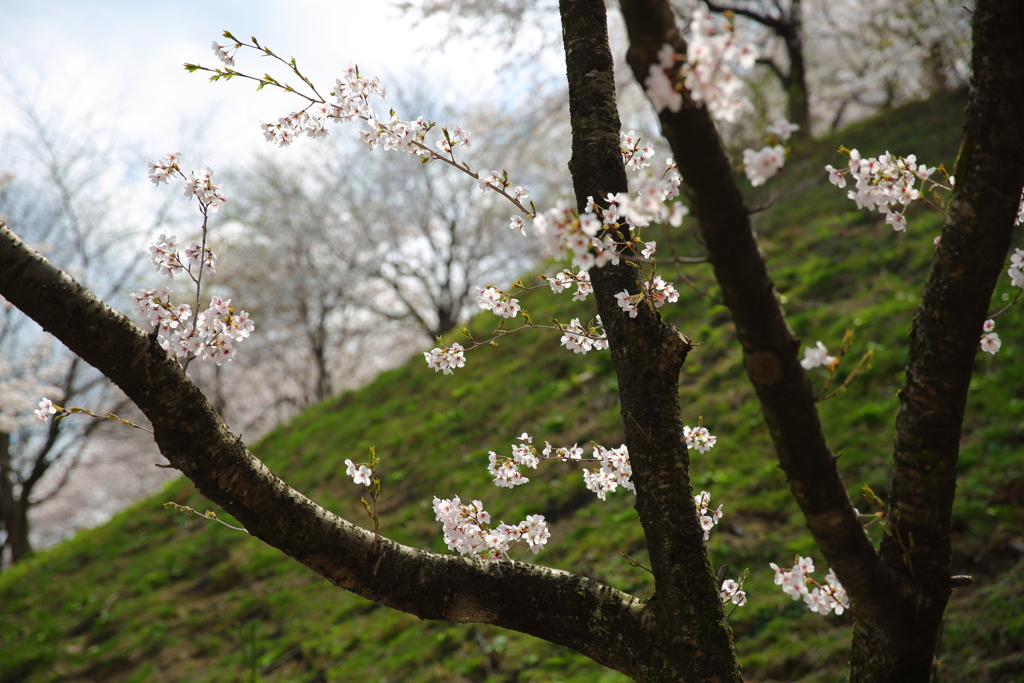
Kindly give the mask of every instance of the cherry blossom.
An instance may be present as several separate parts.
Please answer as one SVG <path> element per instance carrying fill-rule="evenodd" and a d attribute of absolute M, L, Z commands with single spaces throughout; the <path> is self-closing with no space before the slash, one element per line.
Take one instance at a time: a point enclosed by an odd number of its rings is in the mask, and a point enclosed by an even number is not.
<path fill-rule="evenodd" d="M 783 118 L 777 118 L 772 125 L 767 127 L 767 132 L 772 135 L 776 136 L 781 141 L 787 141 L 795 131 L 800 130 L 800 126 L 789 122 Z"/>
<path fill-rule="evenodd" d="M 148 161 L 149 171 L 149 179 L 158 187 L 161 183 L 168 184 L 171 176 L 176 173 L 181 174 L 180 168 L 178 164 L 180 157 L 180 153 L 169 153 L 159 162 Z"/>
<path fill-rule="evenodd" d="M 711 493 L 705 491 L 700 491 L 702 492 L 694 497 L 695 508 L 703 531 L 703 537 L 706 542 L 709 538 L 710 532 L 723 516 L 722 509 L 723 505 L 720 504 L 717 509 L 711 510 L 709 509 Z"/>
<path fill-rule="evenodd" d="M 821 366 L 830 366 L 836 359 L 829 355 L 825 346 L 821 341 L 816 341 L 816 348 L 806 347 L 804 353 L 804 358 L 801 362 L 801 366 L 806 370 L 812 369 Z"/>
<path fill-rule="evenodd" d="M 225 66 L 230 68 L 234 66 L 234 61 L 233 57 L 229 55 L 225 47 L 221 46 L 215 40 L 212 44 L 212 49 L 217 57 Z"/>
<path fill-rule="evenodd" d="M 828 164 L 825 169 L 828 173 L 830 182 L 842 189 L 846 184 L 845 173 L 849 172 L 855 181 L 855 190 L 848 191 L 848 197 L 856 203 L 859 208 L 876 209 L 886 216 L 886 222 L 897 231 L 906 230 L 905 207 L 915 201 L 928 201 L 923 195 L 926 188 L 952 190 L 954 181 L 952 176 L 948 176 L 950 186 L 946 187 L 931 179 L 937 168 L 918 163 L 914 154 L 902 157 L 886 153 L 878 157 L 863 158 L 856 149 L 848 150 L 840 147 L 840 152 L 849 156 L 849 166 L 843 169 L 837 169 Z"/>
<path fill-rule="evenodd" d="M 746 595 L 745 591 L 741 590 L 741 584 L 731 579 L 728 579 L 723 582 L 720 592 L 720 596 L 724 604 L 732 603 L 737 606 L 743 606 L 746 602 Z"/>
<path fill-rule="evenodd" d="M 1020 267 L 1011 267 L 1008 271 L 1012 286 L 1024 289 L 1024 273 Z"/>
<path fill-rule="evenodd" d="M 185 270 L 184 266 L 178 256 L 176 249 L 178 243 L 176 234 L 168 236 L 162 232 L 158 237 L 156 242 L 150 245 L 151 261 L 160 274 L 172 278 L 177 274 Z"/>
<path fill-rule="evenodd" d="M 459 496 L 449 499 L 433 498 L 433 508 L 436 520 L 443 523 L 444 540 L 448 548 L 465 555 L 473 554 L 482 559 L 493 560 L 508 559 L 507 552 L 512 544 L 524 540 L 533 553 L 537 553 L 547 542 L 551 535 L 543 515 L 528 515 L 526 520 L 515 526 L 500 523 L 493 528 L 490 527 L 491 516 L 483 508 L 481 501 L 475 500 L 468 504 L 461 503 Z"/>
<path fill-rule="evenodd" d="M 685 85 L 695 102 L 704 103 L 715 118 L 728 122 L 735 122 L 741 113 L 752 107 L 749 101 L 742 96 L 743 84 L 733 70 L 734 64 L 745 70 L 753 67 L 757 54 L 753 46 L 740 43 L 732 27 L 722 29 L 715 26 L 710 12 L 704 9 L 694 12 L 687 44 Z"/>
<path fill-rule="evenodd" d="M 757 187 L 762 185 L 782 168 L 785 162 L 785 149 L 781 145 L 767 146 L 756 152 L 750 148 L 743 151 L 744 171 L 752 186 Z"/>
<path fill-rule="evenodd" d="M 49 415 L 57 413 L 57 408 L 50 399 L 44 397 L 39 403 L 39 409 L 34 411 L 36 416 L 39 421 L 44 422 L 46 421 Z"/>
<path fill-rule="evenodd" d="M 464 349 L 459 343 L 453 343 L 452 347 L 442 347 L 433 349 L 429 352 L 424 352 L 424 356 L 429 367 L 437 372 L 440 371 L 444 374 L 453 374 L 453 369 L 464 367 L 465 363 L 464 353 Z"/>
<path fill-rule="evenodd" d="M 185 197 L 196 196 L 203 206 L 216 213 L 226 200 L 220 192 L 223 185 L 213 183 L 212 177 L 213 171 L 208 168 L 204 168 L 197 172 L 193 170 L 185 186 Z"/>
<path fill-rule="evenodd" d="M 982 336 L 980 343 L 981 350 L 990 354 L 995 355 L 1001 347 L 1001 341 L 997 333 L 991 332 Z"/>
<path fill-rule="evenodd" d="M 691 429 L 690 427 L 684 425 L 684 437 L 686 445 L 688 449 L 695 449 L 701 453 L 705 453 L 715 446 L 717 441 L 717 437 L 710 435 L 709 431 L 701 425 L 696 428 Z"/>
<path fill-rule="evenodd" d="M 636 318 L 638 314 L 638 309 L 635 300 L 638 301 L 637 297 L 643 298 L 639 295 L 630 295 L 628 291 L 625 290 L 616 294 L 615 297 L 620 308 L 632 318 Z"/>
<path fill-rule="evenodd" d="M 639 170 L 650 165 L 650 160 L 653 156 L 655 151 L 652 145 L 648 144 L 641 148 L 640 145 L 641 138 L 632 130 L 627 133 L 620 133 L 620 151 L 622 155 L 623 162 L 626 167 L 633 170 Z"/>
<path fill-rule="evenodd" d="M 585 354 L 593 349 L 601 350 L 607 347 L 607 338 L 603 330 L 598 334 L 594 328 L 585 329 L 581 326 L 578 318 L 573 318 L 569 325 L 563 327 L 564 334 L 561 338 L 561 344 L 576 354 Z"/>
<path fill-rule="evenodd" d="M 345 459 L 346 469 L 346 475 L 352 477 L 355 484 L 369 486 L 372 480 L 372 470 L 367 466 L 362 464 L 357 467 L 350 459 Z"/>
<path fill-rule="evenodd" d="M 809 610 L 826 615 L 833 611 L 840 616 L 849 606 L 848 595 L 831 568 L 825 578 L 825 585 L 819 584 L 810 576 L 815 570 L 812 558 L 797 556 L 794 566 L 790 569 L 782 569 L 773 563 L 769 563 L 775 574 L 775 584 L 781 586 L 783 591 L 795 600 L 802 599 Z M 808 590 L 808 585 L 814 586 L 812 590 Z"/>

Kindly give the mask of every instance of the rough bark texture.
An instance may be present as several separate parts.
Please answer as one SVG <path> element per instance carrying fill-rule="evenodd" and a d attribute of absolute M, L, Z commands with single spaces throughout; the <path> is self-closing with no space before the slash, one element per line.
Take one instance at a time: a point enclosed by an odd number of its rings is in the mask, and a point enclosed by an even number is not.
<path fill-rule="evenodd" d="M 591 270 L 597 303 L 608 337 L 618 377 L 624 429 L 637 489 L 637 508 L 647 541 L 656 590 L 644 611 L 645 625 L 653 642 L 648 653 L 638 653 L 632 665 L 632 676 L 641 681 L 740 681 L 739 669 L 693 503 L 678 397 L 678 375 L 691 346 L 675 327 L 664 322 L 659 314 L 644 303 L 636 320 L 624 315 L 613 296 L 624 289 L 635 295 L 639 290 L 638 270 L 624 263 Z M 608 41 L 605 8 L 603 0 L 561 1 L 560 6 L 568 75 L 573 148 L 570 165 L 579 210 L 583 210 L 589 196 L 597 198 L 628 189 L 619 146 L 620 127 L 615 101 L 613 65 Z"/>
<path fill-rule="evenodd" d="M 975 13 L 974 80 L 963 146 L 956 168 L 957 192 L 913 330 L 907 374 L 897 426 L 890 514 L 908 543 L 912 535 L 914 544 L 906 558 L 899 544 L 887 538 L 877 554 L 860 528 L 822 433 L 809 380 L 796 359 L 799 342 L 788 328 L 751 229 L 748 212 L 707 110 L 687 101 L 680 112 L 662 111 L 660 120 L 692 198 L 692 206 L 743 348 L 746 370 L 756 391 L 780 461 L 817 544 L 850 593 L 855 623 L 851 681 L 878 682 L 928 681 L 940 621 L 950 592 L 950 523 L 962 416 L 982 322 L 1006 256 L 1024 173 L 1024 46 L 1024 5 L 1018 2 L 982 0 Z M 628 60 L 641 84 L 662 43 L 672 43 L 680 54 L 686 52 L 666 3 L 658 0 L 621 0 L 631 44 Z"/>
<path fill-rule="evenodd" d="M 908 547 L 907 555 L 896 541 L 888 538 L 880 546 L 884 562 L 901 576 L 905 597 L 902 610 L 890 612 L 880 619 L 860 620 L 855 629 L 853 660 L 854 682 L 926 681 L 930 676 L 938 631 L 950 592 L 950 532 L 962 422 L 979 339 L 997 280 L 1004 276 L 1024 174 L 1024 2 L 1014 0 L 979 0 L 973 15 L 972 81 L 963 139 L 955 170 L 957 189 L 911 332 L 909 355 L 897 421 L 889 513 Z"/>

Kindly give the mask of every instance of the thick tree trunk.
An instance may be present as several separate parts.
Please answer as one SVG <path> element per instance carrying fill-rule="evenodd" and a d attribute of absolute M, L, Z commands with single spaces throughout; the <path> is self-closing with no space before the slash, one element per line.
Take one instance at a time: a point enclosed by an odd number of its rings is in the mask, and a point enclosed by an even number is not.
<path fill-rule="evenodd" d="M 961 150 L 955 166 L 956 188 L 940 243 L 912 329 L 906 375 L 897 422 L 889 513 L 908 547 L 906 551 L 893 538 L 885 538 L 880 549 L 885 563 L 900 576 L 905 599 L 881 618 L 860 618 L 855 626 L 851 681 L 858 683 L 929 681 L 939 628 L 950 592 L 951 523 L 962 422 L 980 336 L 997 280 L 1006 277 L 1005 260 L 1014 233 L 1014 220 L 1024 180 L 1024 6 L 1016 0 L 978 0 L 973 17 L 972 81 Z"/>
<path fill-rule="evenodd" d="M 32 554 L 33 550 L 29 541 L 27 514 L 27 507 L 21 499 L 14 497 L 14 484 L 11 478 L 10 463 L 10 434 L 0 432 L 0 517 L 7 535 L 4 542 L 5 546 L 11 549 L 12 562 L 17 562 Z"/>
<path fill-rule="evenodd" d="M 632 676 L 641 681 L 737 681 L 742 680 L 715 580 L 694 508 L 678 395 L 678 375 L 691 346 L 676 328 L 664 322 L 659 314 L 645 304 L 635 320 L 623 314 L 614 297 L 624 289 L 634 295 L 641 289 L 637 269 L 624 264 L 591 269 L 595 294 L 618 375 L 624 428 L 637 490 L 636 507 L 644 529 L 657 591 L 643 611 L 654 640 L 649 651 L 632 662 Z M 579 211 L 591 196 L 597 198 L 628 190 L 619 144 L 620 126 L 615 102 L 613 65 L 607 35 L 604 0 L 563 0 L 560 4 L 568 76 L 573 148 L 570 164 Z"/>
<path fill-rule="evenodd" d="M 28 503 L 27 492 L 23 486 L 19 497 L 14 496 L 14 485 L 10 475 L 9 434 L 2 434 L 2 441 L 3 453 L 0 453 L 0 513 L 7 534 L 5 545 L 11 549 L 11 562 L 15 563 L 32 555 L 34 551 L 29 539 Z"/>
<path fill-rule="evenodd" d="M 779 308 L 765 263 L 752 234 L 748 213 L 707 111 L 688 101 L 678 113 L 662 111 L 660 120 L 692 198 L 692 206 L 743 347 L 747 372 L 757 393 L 783 469 L 817 543 L 851 596 L 855 627 L 850 679 L 857 683 L 891 683 L 928 680 L 939 626 L 950 590 L 950 521 L 963 410 L 982 325 L 996 280 L 1002 273 L 1024 175 L 1024 62 L 1024 4 L 1007 0 L 982 0 L 975 13 L 974 81 L 963 146 L 956 168 L 957 192 L 914 327 L 895 447 L 890 518 L 895 520 L 910 548 L 906 555 L 896 540 L 886 539 L 877 554 L 862 532 L 821 431 L 809 382 L 797 361 L 798 340 L 792 335 Z M 631 44 L 628 60 L 641 83 L 662 43 L 672 43 L 680 54 L 686 50 L 663 0 L 621 0 Z"/>
<path fill-rule="evenodd" d="M 790 65 L 788 74 L 783 85 L 786 90 L 788 102 L 789 121 L 799 125 L 800 129 L 793 134 L 797 137 L 810 137 L 811 124 L 808 89 L 802 39 L 803 31 L 800 0 L 792 0 L 789 17 L 779 34 L 785 43 Z"/>

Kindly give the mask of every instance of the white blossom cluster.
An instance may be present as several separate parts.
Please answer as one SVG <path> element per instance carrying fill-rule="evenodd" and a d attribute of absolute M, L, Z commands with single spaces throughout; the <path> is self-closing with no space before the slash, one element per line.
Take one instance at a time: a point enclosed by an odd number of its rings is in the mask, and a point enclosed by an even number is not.
<path fill-rule="evenodd" d="M 201 264 L 211 272 L 215 272 L 217 257 L 209 247 L 204 247 L 193 241 L 185 251 L 185 256 L 188 262 L 188 266 L 184 265 L 176 251 L 179 244 L 177 236 L 161 233 L 153 244 L 149 247 L 151 261 L 156 268 L 159 274 L 172 278 L 176 275 L 186 271 L 190 273 Z"/>
<path fill-rule="evenodd" d="M 673 303 L 678 300 L 679 294 L 672 284 L 664 281 L 660 276 L 656 275 L 649 281 L 645 283 L 645 290 L 642 294 L 631 295 L 626 289 L 615 295 L 618 306 L 628 315 L 632 318 L 636 318 L 639 311 L 638 307 L 640 302 L 645 299 L 652 303 L 655 308 L 659 308 L 666 303 Z"/>
<path fill-rule="evenodd" d="M 834 610 L 837 615 L 842 615 L 844 611 L 849 608 L 849 597 L 831 568 L 825 578 L 825 585 L 818 584 L 810 575 L 815 569 L 813 561 L 810 557 L 797 557 L 795 564 L 791 569 L 782 569 L 773 563 L 769 563 L 775 573 L 775 584 L 781 586 L 783 591 L 795 600 L 802 598 L 809 609 L 822 615 L 827 615 Z M 813 590 L 808 590 L 808 585 L 814 586 Z"/>
<path fill-rule="evenodd" d="M 433 508 L 437 520 L 443 523 L 444 540 L 448 548 L 464 555 L 472 554 L 482 559 L 495 560 L 508 559 L 508 551 L 514 542 L 525 541 L 533 553 L 538 553 L 551 536 L 543 515 L 529 515 L 526 520 L 515 526 L 500 523 L 492 529 L 490 525 L 491 517 L 483 508 L 481 501 L 476 500 L 464 505 L 457 496 L 452 499 L 433 498 Z"/>
<path fill-rule="evenodd" d="M 555 448 L 545 440 L 543 449 L 539 450 L 532 445 L 533 437 L 524 432 L 519 438 L 520 443 L 512 445 L 512 456 L 499 456 L 493 451 L 489 452 L 488 472 L 492 475 L 496 486 L 510 488 L 527 483 L 529 479 L 522 474 L 520 467 L 536 469 L 542 460 L 576 461 L 583 462 L 583 448 L 576 444 L 571 447 Z M 630 477 L 632 473 L 627 449 L 625 445 L 615 449 L 609 449 L 594 443 L 592 456 L 586 460 L 600 464 L 596 468 L 582 470 L 587 489 L 593 491 L 603 500 L 607 494 L 620 486 L 635 493 Z"/>
<path fill-rule="evenodd" d="M 557 294 L 576 283 L 577 289 L 573 296 L 573 301 L 585 301 L 588 295 L 594 293 L 588 271 L 580 271 L 575 273 L 568 269 L 564 269 L 553 277 L 539 276 L 543 279 L 547 281 L 552 291 Z"/>
<path fill-rule="evenodd" d="M 606 500 L 606 494 L 615 491 L 619 486 L 635 494 L 635 487 L 631 479 L 632 471 L 627 447 L 623 444 L 618 449 L 608 449 L 595 443 L 592 457 L 600 463 L 600 467 L 588 470 L 583 470 L 584 481 L 587 489 L 594 492 L 602 500 Z"/>
<path fill-rule="evenodd" d="M 513 298 L 496 288 L 490 286 L 484 289 L 478 288 L 477 302 L 480 308 L 491 311 L 496 315 L 502 318 L 515 318 L 521 309 L 518 299 Z"/>
<path fill-rule="evenodd" d="M 779 118 L 771 125 L 767 127 L 767 131 L 771 137 L 770 142 L 775 143 L 763 147 L 758 151 L 746 148 L 743 152 L 744 170 L 747 177 L 753 187 L 761 186 L 770 178 L 777 174 L 785 164 L 786 156 L 786 149 L 778 142 L 785 142 L 791 137 L 792 133 L 800 129 L 798 125 L 790 123 L 785 118 Z"/>
<path fill-rule="evenodd" d="M 607 194 L 604 200 L 608 207 L 603 207 L 590 196 L 582 215 L 567 202 L 560 202 L 553 208 L 534 217 L 533 227 L 554 258 L 563 259 L 571 255 L 573 270 L 565 269 L 553 277 L 542 277 L 556 294 L 574 282 L 578 287 L 572 299 L 582 301 L 593 291 L 588 272 L 589 268 L 620 263 L 620 250 L 626 247 L 635 251 L 632 243 L 618 242 L 616 238 L 618 228 L 627 226 L 632 232 L 654 221 L 679 226 L 688 209 L 677 201 L 670 207 L 665 203 L 678 196 L 681 178 L 676 170 L 674 159 L 669 157 L 662 177 L 655 177 L 650 171 L 641 179 L 636 197 L 627 193 Z M 645 284 L 645 292 L 623 305 L 622 296 L 630 299 L 628 292 L 620 293 L 620 307 L 632 317 L 636 317 L 639 300 L 647 298 L 655 308 L 678 300 L 678 291 L 659 276 L 654 276 Z M 516 317 L 521 309 L 518 300 L 493 286 L 478 290 L 477 304 L 503 318 Z M 562 344 L 576 353 L 584 353 L 592 349 L 607 348 L 604 334 L 583 336 L 582 325 L 577 320 L 562 329 Z M 647 167 L 655 151 L 650 144 L 640 148 L 640 138 L 631 131 L 622 134 L 620 151 L 625 162 L 638 169 Z M 478 180 L 481 189 L 492 188 L 518 201 L 528 196 L 528 189 L 512 186 L 504 172 L 480 172 Z M 465 365 L 460 353 L 452 364 L 444 362 L 450 355 L 443 346 L 423 353 L 430 368 L 450 374 L 451 369 Z M 646 260 L 652 258 L 657 248 L 656 242 L 645 242 L 641 253 Z M 522 216 L 512 216 L 510 227 L 525 232 Z"/>
<path fill-rule="evenodd" d="M 419 131 L 396 117 L 381 131 L 382 127 L 369 103 L 371 95 L 377 95 L 380 100 L 386 100 L 386 89 L 378 78 L 368 79 L 359 75 L 357 67 L 350 63 L 343 71 L 342 79 L 336 79 L 335 89 L 329 94 L 336 99 L 333 103 L 318 102 L 303 110 L 280 118 L 275 122 L 261 124 L 265 139 L 282 147 L 290 145 L 298 136 L 304 134 L 313 138 L 327 136 L 326 124 L 329 120 L 352 122 L 366 120 L 370 122 L 371 132 L 362 132 L 363 139 L 372 149 L 382 142 L 386 149 L 397 146 L 409 135 L 415 137 Z"/>
<path fill-rule="evenodd" d="M 743 84 L 733 70 L 733 64 L 747 70 L 754 65 L 757 54 L 754 46 L 740 43 L 732 27 L 721 29 L 715 27 L 710 12 L 702 10 L 695 13 L 690 24 L 686 60 L 682 70 L 685 74 L 682 84 L 689 91 L 694 102 L 703 103 L 714 118 L 728 122 L 736 121 L 741 114 L 752 106 L 742 93 Z M 658 53 L 658 62 L 651 65 L 645 81 L 646 94 L 659 113 L 666 108 L 673 112 L 679 112 L 683 101 L 675 78 L 678 56 L 671 45 L 665 43 Z"/>
<path fill-rule="evenodd" d="M 199 171 L 192 171 L 187 178 L 179 165 L 180 153 L 169 153 L 159 162 L 149 161 L 149 178 L 155 185 L 168 184 L 172 176 L 177 175 L 185 180 L 184 193 L 186 197 L 194 196 L 198 199 L 204 213 L 208 210 L 215 213 L 227 201 L 220 191 L 224 186 L 213 182 L 213 171 L 208 168 L 204 168 Z"/>
<path fill-rule="evenodd" d="M 711 529 L 719 522 L 723 515 L 722 508 L 724 505 L 720 504 L 717 509 L 712 510 L 709 508 L 710 502 L 710 493 L 706 491 L 701 491 L 694 499 L 696 510 L 703 533 L 704 540 L 707 541 L 709 537 Z"/>
<path fill-rule="evenodd" d="M 562 326 L 563 334 L 560 341 L 562 345 L 577 354 L 585 354 L 592 350 L 603 350 L 608 348 L 608 341 L 604 329 L 598 331 L 597 327 L 601 327 L 602 323 L 599 315 L 595 321 L 596 325 L 585 328 L 581 325 L 578 318 L 572 319 L 569 325 Z"/>
<path fill-rule="evenodd" d="M 743 154 L 744 170 L 753 187 L 761 186 L 770 178 L 778 173 L 785 163 L 785 149 L 782 145 L 764 146 L 759 152 L 752 149 L 744 149 Z"/>
<path fill-rule="evenodd" d="M 554 258 L 561 259 L 572 253 L 572 264 L 584 270 L 609 264 L 618 265 L 620 245 L 608 231 L 623 225 L 633 229 L 647 226 L 652 222 L 667 222 L 677 227 L 688 210 L 677 202 L 670 208 L 665 202 L 678 196 L 681 178 L 674 168 L 669 168 L 663 179 L 649 174 L 642 180 L 635 198 L 627 193 L 608 194 L 604 199 L 608 206 L 602 208 L 590 196 L 584 212 L 581 216 L 565 202 L 561 202 L 554 208 L 534 218 L 535 230 Z"/>
<path fill-rule="evenodd" d="M 843 169 L 836 169 L 829 165 L 824 168 L 829 174 L 829 181 L 841 189 L 846 185 L 845 173 L 849 172 L 855 182 L 856 190 L 848 190 L 848 197 L 856 203 L 858 208 L 876 209 L 886 216 L 886 221 L 898 232 L 906 229 L 905 209 L 896 212 L 898 206 L 905 207 L 922 196 L 916 186 L 919 180 L 922 188 L 936 169 L 916 162 L 916 156 L 912 154 L 906 157 L 892 156 L 888 152 L 878 157 L 862 158 L 858 150 L 852 148 L 849 152 L 849 166 Z M 955 178 L 949 176 L 950 186 L 954 186 Z"/>
<path fill-rule="evenodd" d="M 650 165 L 650 160 L 653 156 L 655 152 L 653 146 L 649 143 L 640 149 L 641 138 L 632 130 L 627 133 L 620 132 L 620 151 L 624 165 L 628 168 L 634 170 L 639 170 Z"/>
<path fill-rule="evenodd" d="M 135 310 L 148 316 L 150 322 L 156 329 L 160 345 L 181 365 L 189 359 L 197 357 L 214 361 L 219 365 L 234 358 L 237 352 L 235 344 L 250 336 L 255 326 L 246 311 L 241 311 L 236 315 L 230 299 L 224 300 L 216 296 L 212 297 L 209 308 L 199 314 L 194 325 L 187 323 L 192 314 L 191 307 L 186 304 L 173 305 L 170 301 L 172 291 L 166 285 L 153 289 L 140 291 L 131 295 Z"/>
<path fill-rule="evenodd" d="M 598 463 L 597 467 L 582 470 L 586 487 L 604 500 L 608 492 L 612 492 L 621 487 L 636 494 L 631 478 L 632 472 L 627 446 L 610 449 L 594 443 L 591 458 L 583 459 L 584 451 L 577 443 L 570 447 L 555 448 L 548 442 L 544 441 L 544 448 L 539 450 L 532 445 L 533 437 L 525 432 L 518 437 L 519 443 L 512 446 L 512 456 L 500 456 L 490 450 L 488 471 L 494 478 L 495 486 L 510 488 L 527 483 L 529 479 L 522 474 L 521 467 L 536 469 L 542 460 L 587 461 Z M 702 426 L 691 428 L 687 426 L 683 428 L 687 448 L 694 448 L 703 453 L 712 448 L 717 440 Z M 706 509 L 710 494 L 703 492 L 694 499 L 700 516 L 707 516 L 711 524 L 705 527 L 706 532 L 721 516 L 721 507 L 709 514 Z"/>
<path fill-rule="evenodd" d="M 997 333 L 993 332 L 996 323 L 991 319 L 987 319 L 983 325 L 983 335 L 981 336 L 980 345 L 981 350 L 993 355 L 998 352 L 1001 347 L 1001 341 Z"/>
<path fill-rule="evenodd" d="M 814 348 L 809 347 L 805 347 L 804 355 L 804 359 L 800 361 L 802 367 L 807 370 L 822 366 L 828 367 L 835 361 L 834 357 L 828 354 L 826 346 L 819 340 Z"/>
<path fill-rule="evenodd" d="M 356 466 L 351 459 L 345 459 L 346 469 L 346 475 L 353 478 L 353 482 L 357 485 L 361 485 L 370 486 L 372 479 L 373 472 L 370 467 L 364 464 Z"/>
<path fill-rule="evenodd" d="M 436 372 L 440 371 L 444 374 L 453 374 L 453 369 L 464 367 L 465 363 L 464 348 L 459 343 L 455 343 L 450 347 L 444 347 L 436 348 L 429 352 L 424 352 L 425 359 L 429 367 Z"/>
<path fill-rule="evenodd" d="M 746 602 L 746 595 L 745 591 L 741 590 L 741 584 L 731 579 L 728 579 L 723 582 L 720 592 L 720 596 L 724 604 L 731 602 L 737 606 L 743 606 Z"/>
<path fill-rule="evenodd" d="M 1011 257 L 1011 266 L 1008 272 L 1012 285 L 1020 288 L 1024 288 L 1024 251 L 1015 248 L 1014 253 Z"/>
<path fill-rule="evenodd" d="M 684 426 L 684 437 L 685 443 L 688 449 L 694 449 L 701 453 L 705 453 L 715 446 L 718 437 L 711 435 L 707 429 L 701 425 L 696 428 L 691 428 L 688 426 Z"/>

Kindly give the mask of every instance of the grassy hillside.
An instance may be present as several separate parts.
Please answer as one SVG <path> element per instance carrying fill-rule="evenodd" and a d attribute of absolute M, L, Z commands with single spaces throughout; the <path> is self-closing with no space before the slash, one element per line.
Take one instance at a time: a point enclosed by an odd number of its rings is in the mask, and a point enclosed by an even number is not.
<path fill-rule="evenodd" d="M 209 508 L 188 481 L 179 481 L 110 521 L 0 575 L 0 682 L 97 681 L 412 681 L 624 681 L 571 651 L 497 628 L 424 622 L 341 591 L 261 542 L 212 522 L 162 510 L 165 501 Z M 622 440 L 614 373 L 607 353 L 575 356 L 559 348 L 556 335 L 539 332 L 506 339 L 499 348 L 478 350 L 453 378 L 435 374 L 419 359 L 382 375 L 366 388 L 325 401 L 269 435 L 252 449 L 274 472 L 324 506 L 354 521 L 368 521 L 359 503 L 360 491 L 344 473 L 344 458 L 362 461 L 371 444 L 382 459 L 381 532 L 399 542 L 445 551 L 430 506 L 431 496 L 480 498 L 495 518 L 514 523 L 537 511 L 552 521 L 552 539 L 535 561 L 594 577 L 642 597 L 651 594 L 650 574 L 627 564 L 620 551 L 645 564 L 644 541 L 629 496 L 619 491 L 603 503 L 585 489 L 577 468 L 551 464 L 516 491 L 495 488 L 486 471 L 487 450 L 504 452 L 522 430 L 562 446 L 590 440 L 616 447 Z M 915 152 L 923 162 L 952 164 L 958 147 L 964 97 L 951 95 L 911 106 L 796 150 L 784 175 L 759 197 L 781 195 L 755 222 L 796 333 L 836 348 L 846 328 L 856 331 L 852 356 L 874 349 L 873 368 L 845 394 L 820 405 L 823 422 L 855 501 L 866 483 L 884 498 L 908 325 L 921 291 L 940 220 L 915 206 L 907 234 L 895 233 L 828 184 L 823 165 L 836 162 L 839 142 L 868 154 Z M 741 363 L 727 311 L 688 289 L 669 315 L 699 345 L 684 366 L 680 391 L 687 423 L 701 416 L 720 442 L 706 455 L 693 454 L 694 486 L 711 490 L 714 504 L 725 503 L 725 517 L 709 541 L 713 562 L 750 570 L 748 604 L 730 617 L 748 680 L 835 681 L 845 676 L 851 620 L 810 614 L 775 588 L 768 562 L 785 563 L 797 552 L 823 560 L 811 542 L 779 469 Z M 1024 679 L 1024 506 L 1024 357 L 1016 319 L 1010 315 L 998 324 L 1005 344 L 999 355 L 979 357 L 965 427 L 955 519 L 955 571 L 974 574 L 975 585 L 954 593 L 939 651 L 941 680 L 1012 681 Z M 540 292 L 523 301 L 535 320 L 592 316 L 592 309 Z M 673 232 L 679 255 L 700 253 L 691 225 Z M 688 276 L 714 290 L 708 265 L 688 266 Z"/>

